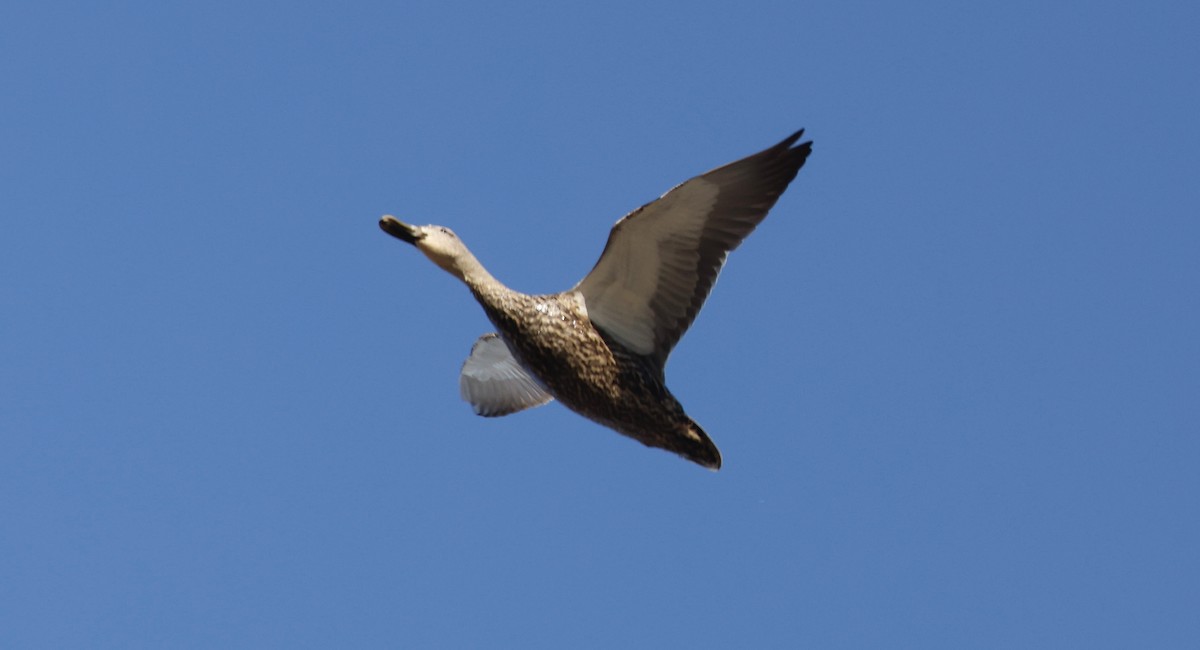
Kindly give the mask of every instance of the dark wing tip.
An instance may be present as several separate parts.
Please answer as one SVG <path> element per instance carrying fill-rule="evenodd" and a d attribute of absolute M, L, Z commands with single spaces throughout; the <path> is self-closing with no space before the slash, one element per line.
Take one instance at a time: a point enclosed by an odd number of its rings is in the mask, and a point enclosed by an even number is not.
<path fill-rule="evenodd" d="M 796 144 L 806 132 L 801 128 L 777 144 L 747 158 L 724 167 L 732 169 L 736 166 L 745 172 L 756 174 L 760 182 L 766 186 L 758 189 L 771 200 L 768 209 L 783 192 L 804 165 L 812 149 L 812 140 L 807 140 Z"/>
<path fill-rule="evenodd" d="M 811 139 L 792 147 L 805 133 L 805 129 L 800 129 L 791 135 L 772 148 L 791 157 L 793 156 L 799 159 L 801 165 L 811 152 L 813 143 Z"/>
<path fill-rule="evenodd" d="M 777 150 L 790 148 L 805 134 L 805 129 L 802 128 L 798 130 L 773 147 L 771 148 Z M 806 148 L 811 149 L 812 141 L 808 140 L 800 144 L 796 149 Z"/>
<path fill-rule="evenodd" d="M 801 128 L 786 138 L 781 142 L 779 146 L 790 147 L 794 143 L 801 137 L 804 135 L 805 129 Z M 811 144 L 811 141 L 808 142 Z"/>

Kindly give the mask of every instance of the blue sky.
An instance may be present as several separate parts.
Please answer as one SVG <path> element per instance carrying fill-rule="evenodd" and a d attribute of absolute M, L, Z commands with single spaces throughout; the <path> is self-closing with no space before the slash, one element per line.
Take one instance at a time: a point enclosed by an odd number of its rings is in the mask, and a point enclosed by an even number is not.
<path fill-rule="evenodd" d="M 107 3 L 6 3 L 0 10 L 0 207 L 0 645 L 7 647 L 650 647 L 1193 648 L 1200 644 L 1200 335 L 1200 93 L 1196 3 L 669 3 Z M 615 219 L 688 177 L 768 146 L 801 126 L 815 142 L 813 156 L 766 222 L 731 258 L 712 297 L 666 369 L 673 391 L 723 450 L 725 467 L 715 474 L 616 435 L 555 405 L 500 419 L 476 418 L 457 395 L 457 369 L 488 321 L 462 286 L 376 226 L 380 214 L 453 227 L 500 280 L 529 293 L 567 289 L 591 268 Z"/>

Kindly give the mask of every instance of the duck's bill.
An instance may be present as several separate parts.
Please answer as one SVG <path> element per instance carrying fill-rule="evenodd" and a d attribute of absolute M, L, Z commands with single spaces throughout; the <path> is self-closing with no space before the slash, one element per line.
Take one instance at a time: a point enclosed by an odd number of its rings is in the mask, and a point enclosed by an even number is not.
<path fill-rule="evenodd" d="M 423 234 L 415 227 L 402 222 L 390 215 L 386 215 L 381 218 L 379 224 L 382 230 L 395 237 L 410 244 L 414 244 L 423 237 Z"/>

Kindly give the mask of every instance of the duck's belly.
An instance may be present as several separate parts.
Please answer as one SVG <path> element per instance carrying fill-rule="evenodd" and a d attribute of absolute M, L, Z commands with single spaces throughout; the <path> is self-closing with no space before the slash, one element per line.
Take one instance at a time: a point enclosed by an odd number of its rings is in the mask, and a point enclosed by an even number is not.
<path fill-rule="evenodd" d="M 644 357 L 631 353 L 620 344 L 596 329 L 578 303 L 567 294 L 529 296 L 526 304 L 509 306 L 503 313 L 489 312 L 489 317 L 497 327 L 517 359 L 561 403 L 576 412 L 627 435 L 637 436 L 647 427 L 660 430 L 683 417 L 683 410 L 663 385 L 661 376 Z"/>

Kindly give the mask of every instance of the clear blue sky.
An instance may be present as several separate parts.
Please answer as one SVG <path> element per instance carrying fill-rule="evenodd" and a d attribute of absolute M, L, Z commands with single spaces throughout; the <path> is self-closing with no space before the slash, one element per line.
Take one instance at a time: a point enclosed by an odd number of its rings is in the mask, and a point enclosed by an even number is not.
<path fill-rule="evenodd" d="M 100 3 L 7 2 L 0 9 L 0 209 L 0 645 L 6 648 L 619 647 L 1200 648 L 1200 48 L 1197 3 L 663 3 L 624 3 Z M 502 281 L 530 293 L 567 289 L 591 268 L 615 219 L 685 178 L 770 145 L 801 126 L 816 143 L 809 163 L 761 228 L 731 258 L 711 299 L 667 366 L 670 386 L 723 450 L 726 466 L 717 474 L 639 445 L 554 405 L 501 419 L 476 418 L 457 395 L 457 369 L 487 321 L 465 288 L 376 226 L 380 214 L 453 227 Z"/>

